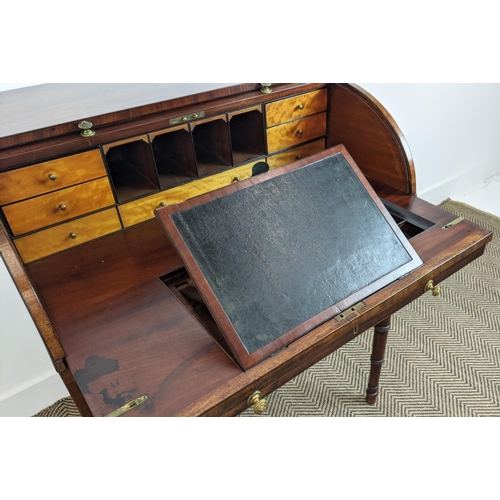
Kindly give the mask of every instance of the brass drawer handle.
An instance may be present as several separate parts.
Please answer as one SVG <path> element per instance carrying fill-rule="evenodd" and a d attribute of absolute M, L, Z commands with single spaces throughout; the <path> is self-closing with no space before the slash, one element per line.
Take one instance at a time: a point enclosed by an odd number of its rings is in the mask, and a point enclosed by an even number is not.
<path fill-rule="evenodd" d="M 247 403 L 249 406 L 253 406 L 253 412 L 258 415 L 264 413 L 267 409 L 269 405 L 268 401 L 266 399 L 262 399 L 262 394 L 260 391 L 256 391 L 247 399 Z"/>
<path fill-rule="evenodd" d="M 240 182 L 241 178 L 238 176 L 233 178 L 233 182 Z"/>
<path fill-rule="evenodd" d="M 160 208 L 161 207 L 165 207 L 166 205 L 166 203 L 162 201 L 162 202 L 159 203 Z"/>
<path fill-rule="evenodd" d="M 298 110 L 302 110 L 303 109 L 303 105 L 301 104 L 300 103 L 297 107 Z"/>
<path fill-rule="evenodd" d="M 77 235 L 76 233 L 72 232 L 71 232 L 69 236 L 70 236 L 71 239 L 76 239 Z"/>
<path fill-rule="evenodd" d="M 51 181 L 55 181 L 57 178 L 55 174 L 52 173 L 48 175 L 48 177 Z"/>
<path fill-rule="evenodd" d="M 299 129 L 297 132 L 298 135 L 302 135 L 303 131 L 302 129 Z"/>
<path fill-rule="evenodd" d="M 65 209 L 66 211 L 67 207 L 65 204 L 61 203 L 59 206 L 60 210 L 64 211 Z"/>
<path fill-rule="evenodd" d="M 439 296 L 441 292 L 441 285 L 434 285 L 434 281 L 432 280 L 431 280 L 427 282 L 424 288 L 424 292 L 432 291 L 432 295 L 435 296 Z"/>

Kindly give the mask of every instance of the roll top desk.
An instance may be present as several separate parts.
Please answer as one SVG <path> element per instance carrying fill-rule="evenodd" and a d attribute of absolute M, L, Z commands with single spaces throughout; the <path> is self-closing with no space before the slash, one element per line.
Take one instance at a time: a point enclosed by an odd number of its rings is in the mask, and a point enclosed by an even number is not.
<path fill-rule="evenodd" d="M 481 255 L 492 234 L 416 197 L 415 170 L 409 149 L 399 127 L 380 103 L 358 86 L 347 84 L 239 84 L 207 90 L 203 85 L 187 95 L 183 86 L 162 84 L 140 85 L 44 85 L 1 95 L 8 116 L 0 131 L 0 250 L 3 259 L 39 331 L 55 367 L 83 416 L 231 416 L 253 405 L 255 412 L 265 411 L 268 394 L 366 330 L 375 327 L 371 370 L 366 401 L 373 404 L 378 392 L 378 381 L 391 314 L 427 292 L 438 295 L 440 282 Z M 213 193 L 222 193 L 261 175 L 272 177 L 298 163 L 305 166 L 310 158 L 323 158 L 330 151 L 348 154 L 421 261 L 421 265 L 364 297 L 360 308 L 355 305 L 320 323 L 251 366 L 241 366 L 209 309 L 205 306 L 179 252 L 163 228 L 159 216 L 169 207 Z M 45 105 L 50 113 L 40 116 Z"/>

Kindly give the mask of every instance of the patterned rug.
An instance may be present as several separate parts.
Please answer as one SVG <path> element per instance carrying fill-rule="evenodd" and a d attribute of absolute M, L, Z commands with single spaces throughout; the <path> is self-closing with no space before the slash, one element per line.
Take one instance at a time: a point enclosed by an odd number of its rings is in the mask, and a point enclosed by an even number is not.
<path fill-rule="evenodd" d="M 393 316 L 380 383 L 380 393 L 374 406 L 367 405 L 364 399 L 369 374 L 372 332 L 366 332 L 268 396 L 269 408 L 264 416 L 281 417 L 319 416 L 323 417 L 382 416 L 392 417 L 427 416 L 461 417 L 484 416 L 500 416 L 500 219 L 460 203 L 447 200 L 440 206 L 494 232 L 494 237 L 483 256 L 443 282 L 441 297 L 426 294 Z M 71 398 L 64 398 L 34 416 L 41 417 L 80 416 Z M 254 416 L 250 409 L 240 416 Z"/>

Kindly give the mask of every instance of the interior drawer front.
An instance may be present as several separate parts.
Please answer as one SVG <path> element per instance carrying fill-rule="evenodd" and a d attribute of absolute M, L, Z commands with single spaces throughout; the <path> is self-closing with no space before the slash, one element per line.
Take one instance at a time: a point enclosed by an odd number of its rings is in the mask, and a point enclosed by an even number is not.
<path fill-rule="evenodd" d="M 75 246 L 122 229 L 122 226 L 115 207 L 113 208 L 84 217 L 47 229 L 25 236 L 14 241 L 24 263 L 30 262 Z"/>
<path fill-rule="evenodd" d="M 160 207 L 163 202 L 166 205 L 175 204 L 200 195 L 231 184 L 238 181 L 251 177 L 253 165 L 258 162 L 252 162 L 245 165 L 228 170 L 224 172 L 207 177 L 169 189 L 157 194 L 149 196 L 145 198 L 119 206 L 119 211 L 125 228 L 154 217 L 154 210 Z"/>
<path fill-rule="evenodd" d="M 67 187 L 104 176 L 106 173 L 99 149 L 90 151 L 18 169 L 0 174 L 0 205 L 5 205 Z"/>
<path fill-rule="evenodd" d="M 324 111 L 327 109 L 327 93 L 326 89 L 320 90 L 285 99 L 267 104 L 266 107 L 266 126 L 270 127 Z"/>
<path fill-rule="evenodd" d="M 29 232 L 101 209 L 114 204 L 114 199 L 108 179 L 106 177 L 34 198 L 3 207 L 4 213 L 15 236 Z"/>
<path fill-rule="evenodd" d="M 321 139 L 319 140 L 293 148 L 281 153 L 268 157 L 267 162 L 271 170 L 291 163 L 300 159 L 320 152 L 325 149 L 325 139 Z"/>
<path fill-rule="evenodd" d="M 268 152 L 271 153 L 279 151 L 326 135 L 326 113 L 321 113 L 309 117 L 267 129 Z"/>

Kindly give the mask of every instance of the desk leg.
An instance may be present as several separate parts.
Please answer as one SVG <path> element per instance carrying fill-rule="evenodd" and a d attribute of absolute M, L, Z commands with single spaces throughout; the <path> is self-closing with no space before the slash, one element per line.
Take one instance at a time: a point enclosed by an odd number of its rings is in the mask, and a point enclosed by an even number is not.
<path fill-rule="evenodd" d="M 379 385 L 379 381 L 381 370 L 383 364 L 388 332 L 390 328 L 390 324 L 391 316 L 382 321 L 374 327 L 374 333 L 371 360 L 371 367 L 368 387 L 366 393 L 366 400 L 368 404 L 375 404 L 378 393 Z"/>

